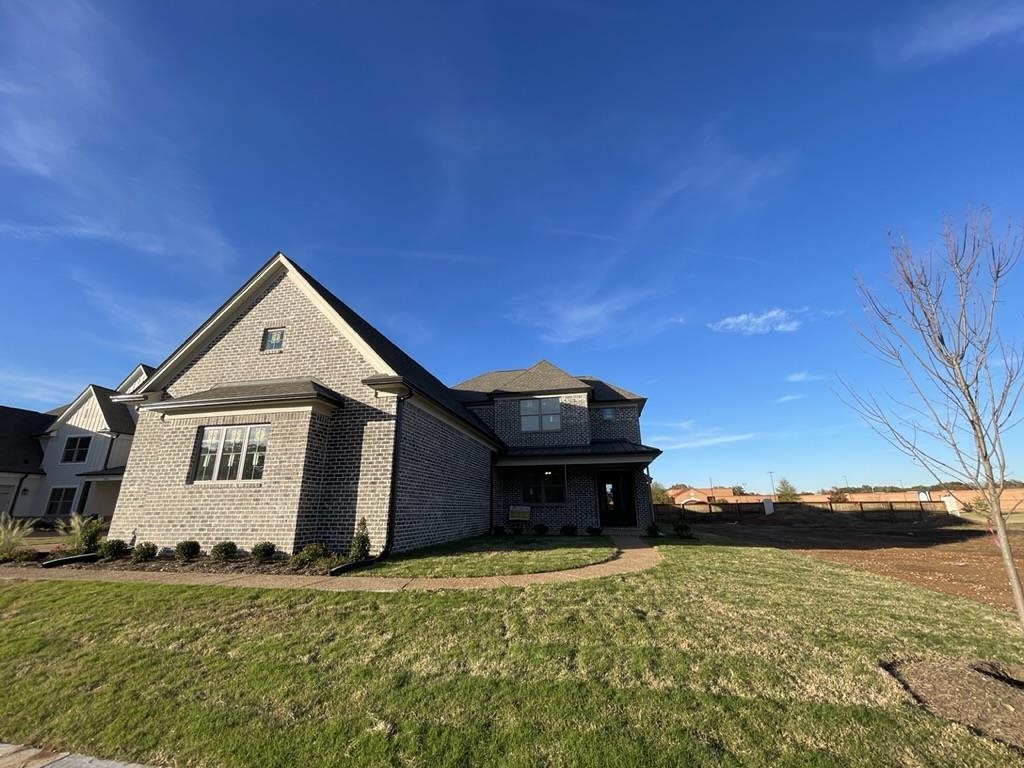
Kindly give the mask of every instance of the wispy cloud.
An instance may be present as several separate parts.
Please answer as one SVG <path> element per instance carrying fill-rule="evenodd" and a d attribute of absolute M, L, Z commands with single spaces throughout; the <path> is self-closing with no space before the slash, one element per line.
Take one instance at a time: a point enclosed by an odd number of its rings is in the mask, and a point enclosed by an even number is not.
<path fill-rule="evenodd" d="M 718 427 L 698 428 L 693 420 L 684 420 L 680 421 L 672 421 L 650 422 L 650 424 L 665 427 L 671 427 L 670 431 L 645 439 L 651 444 L 663 450 L 680 450 L 716 446 L 748 441 L 757 437 L 757 433 L 749 432 L 731 432 Z"/>
<path fill-rule="evenodd" d="M 674 314 L 652 318 L 644 308 L 654 296 L 654 292 L 628 292 L 610 295 L 596 288 L 580 288 L 574 296 L 563 291 L 555 295 L 522 297 L 518 302 L 511 319 L 541 329 L 541 339 L 547 343 L 564 344 L 600 337 L 611 343 L 625 343 L 642 335 L 646 337 L 686 323 L 686 317 Z"/>
<path fill-rule="evenodd" d="M 829 377 L 825 375 L 811 373 L 804 371 L 799 371 L 787 375 L 784 380 L 791 383 L 800 383 L 827 380 Z"/>
<path fill-rule="evenodd" d="M 444 262 L 456 264 L 475 264 L 498 265 L 507 263 L 502 259 L 477 254 L 416 249 L 367 247 L 344 245 L 332 245 L 326 250 L 333 250 L 346 253 L 397 258 L 413 261 L 438 262 Z"/>
<path fill-rule="evenodd" d="M 172 256 L 220 268 L 235 258 L 235 251 L 219 228 L 207 192 L 187 156 L 188 128 L 181 124 L 182 109 L 167 94 L 166 84 L 153 81 L 146 53 L 139 51 L 101 10 L 84 0 L 64 0 L 47 4 L 11 2 L 0 5 L 0 149 L 0 169 L 43 182 L 52 220 L 39 222 L 4 221 L 0 236 L 37 239 L 70 238 L 105 241 L 148 256 Z M 134 62 L 129 72 L 122 62 Z"/>
<path fill-rule="evenodd" d="M 73 372 L 62 372 L 58 374 L 44 374 L 6 370 L 0 372 L 0 400 L 7 403 L 20 402 L 41 406 L 47 410 L 67 402 L 83 390 L 87 380 Z"/>
<path fill-rule="evenodd" d="M 876 57 L 883 63 L 910 64 L 925 64 L 960 55 L 986 44 L 1005 43 L 1024 44 L 1024 4 L 1016 0 L 991 1 L 977 0 L 958 0 L 937 8 L 933 8 L 906 24 L 892 28 L 877 36 L 874 41 Z"/>
<path fill-rule="evenodd" d="M 755 155 L 745 154 L 733 148 L 709 129 L 694 148 L 684 152 L 682 156 L 666 163 L 668 170 L 662 172 L 662 179 L 635 203 L 631 217 L 631 225 L 640 230 L 693 195 L 705 201 L 709 198 L 718 203 L 738 207 L 749 205 L 756 193 L 769 183 L 783 176 L 792 166 L 796 159 L 795 152 L 784 152 Z"/>
<path fill-rule="evenodd" d="M 789 310 L 778 308 L 774 308 L 760 313 L 746 313 L 726 317 L 707 326 L 712 330 L 718 332 L 733 332 L 745 335 L 759 335 L 774 332 L 793 332 L 799 329 L 802 321 Z"/>
<path fill-rule="evenodd" d="M 788 394 L 783 396 L 776 399 L 775 403 L 785 403 L 797 401 L 803 399 L 804 395 L 800 394 Z"/>
<path fill-rule="evenodd" d="M 608 234 L 575 229 L 548 227 L 541 227 L 538 231 L 547 234 L 565 237 L 572 237 L 593 240 L 617 243 L 625 242 L 625 238 Z"/>
<path fill-rule="evenodd" d="M 147 364 L 157 364 L 209 315 L 208 308 L 199 307 L 188 303 L 135 294 L 128 295 L 117 292 L 80 271 L 73 271 L 70 276 L 97 316 L 106 319 L 110 330 L 101 334 L 87 334 L 89 342 L 130 352 Z"/>

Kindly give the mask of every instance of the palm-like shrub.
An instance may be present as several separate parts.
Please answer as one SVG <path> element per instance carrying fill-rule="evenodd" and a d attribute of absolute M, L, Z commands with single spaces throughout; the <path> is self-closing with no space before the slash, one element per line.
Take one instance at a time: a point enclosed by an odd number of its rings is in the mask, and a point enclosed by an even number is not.
<path fill-rule="evenodd" d="M 32 529 L 34 520 L 13 518 L 5 512 L 0 515 L 0 558 L 9 558 L 24 547 L 25 540 Z"/>

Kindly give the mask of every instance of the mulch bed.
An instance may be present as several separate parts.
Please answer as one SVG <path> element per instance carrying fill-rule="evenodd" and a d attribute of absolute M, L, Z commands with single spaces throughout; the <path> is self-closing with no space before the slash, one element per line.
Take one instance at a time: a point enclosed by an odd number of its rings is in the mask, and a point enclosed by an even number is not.
<path fill-rule="evenodd" d="M 965 725 L 978 733 L 1016 748 L 1024 754 L 1024 666 L 982 661 L 943 660 L 899 661 L 886 665 L 886 669 L 932 714 Z"/>
<path fill-rule="evenodd" d="M 226 562 L 216 561 L 205 556 L 193 561 L 182 562 L 170 557 L 160 557 L 151 561 L 134 563 L 130 559 L 104 560 L 92 563 L 79 563 L 60 566 L 64 569 L 119 571 L 135 571 L 181 573 L 205 573 L 320 576 L 326 575 L 326 568 L 315 566 L 299 568 L 290 564 L 287 558 L 276 558 L 268 562 L 258 562 L 247 557 L 239 557 Z M 10 563 L 14 566 L 33 565 L 30 563 Z"/>

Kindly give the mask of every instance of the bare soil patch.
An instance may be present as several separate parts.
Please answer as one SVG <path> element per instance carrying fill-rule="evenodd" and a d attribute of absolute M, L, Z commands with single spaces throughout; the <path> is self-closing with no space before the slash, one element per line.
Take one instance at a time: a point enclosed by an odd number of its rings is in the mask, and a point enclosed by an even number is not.
<path fill-rule="evenodd" d="M 1024 751 L 1024 666 L 1008 665 L 982 661 L 973 662 L 951 659 L 896 662 L 888 666 L 888 671 L 896 677 L 928 711 L 935 715 L 963 724 L 984 735 Z"/>
<path fill-rule="evenodd" d="M 102 560 L 91 563 L 78 563 L 61 566 L 61 570 L 118 571 L 134 571 L 164 573 L 205 573 L 283 575 L 324 575 L 327 570 L 314 564 L 306 567 L 298 567 L 290 563 L 288 558 L 276 558 L 270 561 L 260 562 L 247 557 L 240 557 L 227 561 L 216 561 L 204 555 L 195 560 L 182 562 L 170 557 L 161 556 L 152 561 L 134 562 L 127 558 L 112 560 Z M 0 568 L 7 566 L 16 567 L 27 565 L 25 563 L 0 564 Z"/>
<path fill-rule="evenodd" d="M 696 527 L 697 531 L 712 532 L 746 544 L 792 550 L 904 581 L 938 591 L 971 598 L 985 604 L 1012 610 L 1012 598 L 994 537 L 983 526 L 969 525 L 941 528 L 917 528 L 875 527 L 832 529 L 811 527 L 715 525 Z M 1024 530 L 1011 530 L 1010 539 L 1018 566 L 1024 570 Z"/>

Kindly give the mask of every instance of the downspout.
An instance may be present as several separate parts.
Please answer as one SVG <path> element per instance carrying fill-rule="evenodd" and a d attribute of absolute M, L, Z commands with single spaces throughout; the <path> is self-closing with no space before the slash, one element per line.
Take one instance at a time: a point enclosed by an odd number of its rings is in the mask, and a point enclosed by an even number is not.
<path fill-rule="evenodd" d="M 403 403 L 412 396 L 411 390 L 407 390 L 406 394 L 398 396 L 396 400 L 396 409 L 391 482 L 389 502 L 387 516 L 386 537 L 381 552 L 370 559 L 345 563 L 335 567 L 327 573 L 331 576 L 337 576 L 353 570 L 361 569 L 383 560 L 390 554 L 394 538 L 394 533 L 397 502 L 397 491 L 401 434 L 402 430 Z"/>
<path fill-rule="evenodd" d="M 9 517 L 14 518 L 14 510 L 22 488 L 24 480 L 28 477 L 29 473 L 24 473 L 19 480 L 14 493 L 8 513 Z"/>

